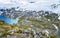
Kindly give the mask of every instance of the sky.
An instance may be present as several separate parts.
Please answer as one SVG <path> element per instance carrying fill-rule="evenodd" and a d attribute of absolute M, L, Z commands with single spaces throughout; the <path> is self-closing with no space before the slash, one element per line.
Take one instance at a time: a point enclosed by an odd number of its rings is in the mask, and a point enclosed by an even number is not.
<path fill-rule="evenodd" d="M 60 11 L 60 5 L 57 7 L 53 9 L 51 8 L 54 8 L 50 6 L 54 4 L 57 4 L 55 5 L 60 4 L 60 1 L 58 0 L 0 0 L 0 7 L 3 8 L 3 7 L 6 8 L 16 7 L 19 6 L 19 7 L 24 9 L 25 10 L 37 10 L 37 11 L 41 10 L 45 10 L 54 11 L 54 12 L 59 13 Z M 34 3 L 31 3 L 32 2 Z"/>

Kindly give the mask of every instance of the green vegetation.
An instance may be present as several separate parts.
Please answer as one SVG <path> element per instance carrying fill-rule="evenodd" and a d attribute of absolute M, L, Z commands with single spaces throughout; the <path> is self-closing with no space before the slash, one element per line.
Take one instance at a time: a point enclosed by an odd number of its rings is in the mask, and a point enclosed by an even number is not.
<path fill-rule="evenodd" d="M 18 24 L 13 24 L 13 25 L 10 25 L 4 22 L 5 22 L 0 20 L 0 33 L 2 33 L 2 35 L 0 37 L 7 36 L 9 33 L 8 32 L 9 30 L 14 30 L 15 29 L 17 30 L 17 32 L 15 32 L 15 33 L 20 33 L 20 30 L 28 30 L 28 28 L 31 28 L 31 29 L 36 30 L 38 27 L 40 30 L 42 29 L 43 31 L 45 29 L 53 30 L 53 27 L 51 27 L 52 26 L 52 24 L 54 24 L 57 25 L 60 28 L 60 20 L 57 19 L 58 17 L 55 19 L 56 16 L 59 16 L 57 14 L 52 14 L 45 16 L 44 17 L 42 16 L 42 18 L 39 19 L 39 20 L 35 19 L 35 17 L 31 17 L 30 18 L 29 17 L 27 19 L 25 17 L 22 17 L 19 19 Z M 55 34 L 50 34 L 50 36 L 48 38 L 50 37 L 50 38 L 56 38 L 56 35 Z M 26 20 L 23 25 L 23 21 Z M 47 20 L 50 19 L 50 21 Z M 45 19 L 47 19 L 45 20 Z M 27 23 L 27 22 L 29 22 Z M 33 25 L 31 26 L 31 25 Z M 43 19 L 42 19 L 43 18 Z M 41 19 L 41 20 L 40 19 Z M 55 20 L 54 19 L 55 19 Z M 25 23 L 26 23 L 26 24 Z M 14 34 L 14 33 L 13 33 Z"/>

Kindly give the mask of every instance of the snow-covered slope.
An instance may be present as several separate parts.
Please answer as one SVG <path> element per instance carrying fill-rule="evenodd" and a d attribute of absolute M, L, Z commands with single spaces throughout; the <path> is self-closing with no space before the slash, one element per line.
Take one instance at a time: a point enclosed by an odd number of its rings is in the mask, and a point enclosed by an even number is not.
<path fill-rule="evenodd" d="M 4 7 L 5 8 L 18 7 L 18 6 L 23 9 L 26 10 L 38 10 L 36 11 L 41 10 L 47 10 L 52 11 L 58 13 L 60 12 L 60 6 L 56 6 L 54 9 L 54 6 L 60 4 L 59 2 L 60 2 L 59 0 L 3 0 L 5 1 L 1 0 L 0 1 L 0 7 L 3 8 Z M 32 2 L 34 3 L 31 3 Z"/>

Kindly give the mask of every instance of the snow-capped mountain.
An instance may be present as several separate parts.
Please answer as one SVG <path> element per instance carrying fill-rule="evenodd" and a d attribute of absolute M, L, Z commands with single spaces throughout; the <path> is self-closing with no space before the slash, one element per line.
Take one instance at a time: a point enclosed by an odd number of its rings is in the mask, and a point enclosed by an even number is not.
<path fill-rule="evenodd" d="M 37 16 L 40 12 L 38 13 L 35 11 L 41 11 L 42 10 L 46 11 L 51 11 L 55 13 L 58 13 L 59 15 L 60 8 L 59 10 L 60 6 L 59 0 L 3 0 L 5 1 L 0 0 L 0 11 L 1 11 L 0 14 L 1 15 L 6 16 L 4 17 L 15 18 L 25 15 L 23 16 L 30 16 L 28 15 L 32 16 L 31 15 Z M 2 9 L 3 10 L 1 10 L 1 9 Z M 21 10 L 23 11 L 20 11 Z M 28 10 L 30 11 L 27 11 Z M 51 13 L 52 12 L 50 12 L 50 13 Z"/>
<path fill-rule="evenodd" d="M 60 11 L 59 7 L 60 9 L 60 1 L 58 0 L 3 0 L 5 1 L 1 0 L 0 1 L 0 8 L 8 8 L 17 7 L 21 8 L 25 10 L 37 10 L 35 11 L 43 10 L 48 11 L 52 11 L 56 13 L 59 13 Z"/>

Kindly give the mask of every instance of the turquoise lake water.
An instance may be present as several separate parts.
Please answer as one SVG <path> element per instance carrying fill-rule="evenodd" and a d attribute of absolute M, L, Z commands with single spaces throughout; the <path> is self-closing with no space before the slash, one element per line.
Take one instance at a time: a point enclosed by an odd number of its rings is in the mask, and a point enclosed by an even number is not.
<path fill-rule="evenodd" d="M 14 19 L 8 18 L 4 16 L 1 16 L 0 14 L 0 20 L 2 20 L 6 22 L 7 23 L 12 24 L 16 24 L 18 22 L 18 18 Z"/>

